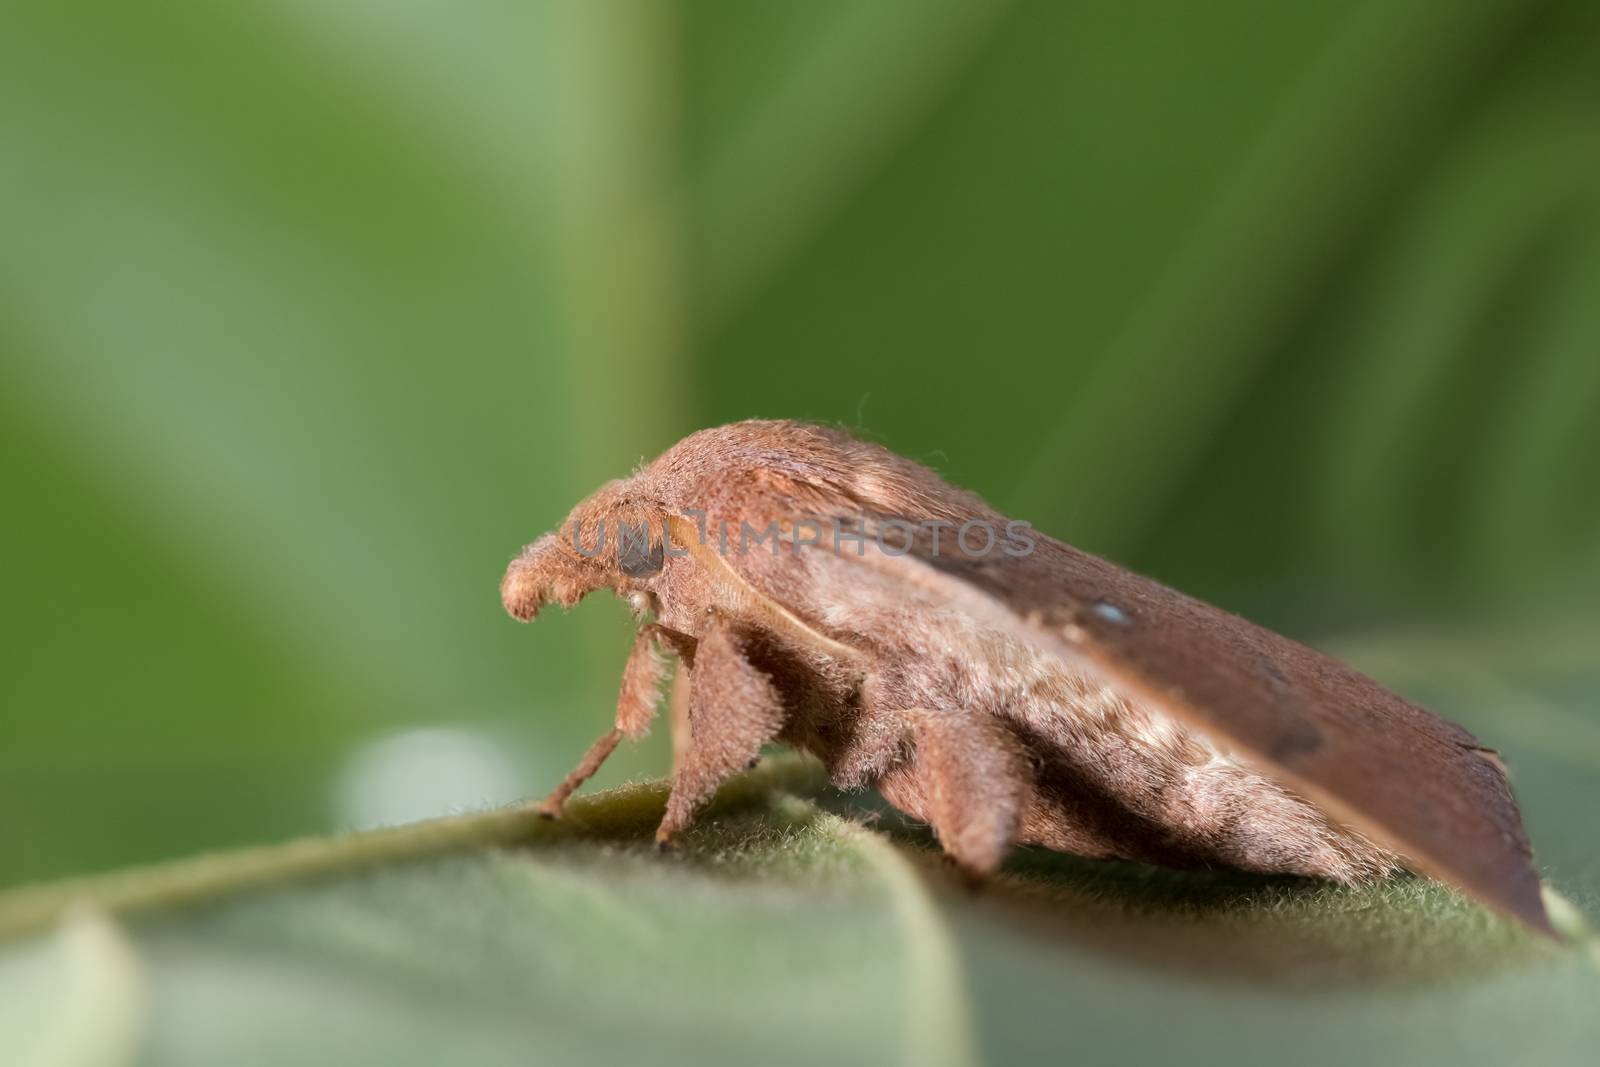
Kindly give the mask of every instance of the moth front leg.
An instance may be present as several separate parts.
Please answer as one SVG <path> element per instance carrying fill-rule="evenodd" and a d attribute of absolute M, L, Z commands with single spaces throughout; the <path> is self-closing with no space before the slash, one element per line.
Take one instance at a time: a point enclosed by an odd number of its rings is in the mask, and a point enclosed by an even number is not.
<path fill-rule="evenodd" d="M 771 679 L 751 663 L 748 657 L 748 635 L 726 622 L 716 622 L 698 642 L 689 674 L 687 709 L 687 744 L 681 747 L 664 818 L 656 833 L 657 846 L 666 847 L 674 836 L 691 822 L 696 811 L 712 797 L 720 783 L 758 758 L 761 747 L 778 735 L 785 721 L 783 702 Z"/>
<path fill-rule="evenodd" d="M 622 677 L 614 727 L 595 741 L 577 766 L 538 806 L 537 811 L 548 819 L 558 817 L 569 797 L 594 775 L 623 739 L 637 740 L 646 734 L 656 712 L 666 665 L 660 646 L 669 643 L 669 637 L 657 625 L 646 625 L 638 631 Z"/>

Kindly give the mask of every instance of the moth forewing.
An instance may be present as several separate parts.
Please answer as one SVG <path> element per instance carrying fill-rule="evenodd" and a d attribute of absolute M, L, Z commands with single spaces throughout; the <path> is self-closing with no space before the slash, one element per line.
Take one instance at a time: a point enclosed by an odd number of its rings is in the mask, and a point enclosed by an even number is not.
<path fill-rule="evenodd" d="M 985 623 L 1044 649 L 1133 699 L 1187 723 L 1310 800 L 1340 823 L 1394 850 L 1405 866 L 1453 886 L 1543 933 L 1555 936 L 1502 761 L 1468 734 L 1321 653 L 1075 549 L 1044 539 L 1070 563 L 1083 562 L 1084 576 L 1066 567 L 1045 579 L 1023 562 L 990 566 L 934 567 L 925 558 L 869 550 L 858 557 L 861 563 L 935 595 Z M 1346 702 L 1330 703 L 1329 688 Z"/>

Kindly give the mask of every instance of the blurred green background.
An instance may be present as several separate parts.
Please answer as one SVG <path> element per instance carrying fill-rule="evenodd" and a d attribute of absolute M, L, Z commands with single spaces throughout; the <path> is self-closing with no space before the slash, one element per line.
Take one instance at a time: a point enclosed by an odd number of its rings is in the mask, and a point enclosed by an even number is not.
<path fill-rule="evenodd" d="M 620 604 L 599 600 L 520 629 L 501 613 L 496 586 L 505 561 L 596 485 L 701 426 L 757 415 L 840 421 L 931 465 L 1044 530 L 1306 639 L 1471 631 L 1540 648 L 1553 632 L 1592 667 L 1600 615 L 1600 6 L 1584 1 L 1087 3 L 957 1 L 591 3 L 173 2 L 7 4 L 0 32 L 0 539 L 0 885 L 306 832 L 496 804 L 548 788 L 608 723 L 629 624 Z M 665 729 L 609 766 L 602 782 L 665 769 Z"/>

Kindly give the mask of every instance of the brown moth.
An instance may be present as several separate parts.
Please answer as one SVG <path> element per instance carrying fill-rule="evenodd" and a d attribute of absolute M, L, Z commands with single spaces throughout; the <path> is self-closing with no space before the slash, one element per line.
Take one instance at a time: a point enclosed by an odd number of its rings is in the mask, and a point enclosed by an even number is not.
<path fill-rule="evenodd" d="M 694 433 L 628 478 L 607 484 L 512 562 L 500 587 L 506 610 L 526 622 L 547 602 L 570 606 L 595 589 L 612 588 L 642 622 L 624 671 L 615 723 L 540 808 L 553 817 L 623 738 L 639 738 L 652 722 L 670 655 L 688 689 L 669 801 L 656 838 L 664 847 L 727 777 L 753 763 L 763 745 L 777 740 L 817 755 L 841 789 L 875 786 L 893 806 L 931 825 L 946 853 L 975 877 L 993 872 L 1014 844 L 1183 867 L 1218 866 L 1360 883 L 1407 868 L 1446 882 L 1541 931 L 1550 932 L 1529 845 L 1500 760 L 1465 731 L 1323 654 L 1011 521 L 925 467 L 833 428 L 787 421 L 749 421 Z"/>

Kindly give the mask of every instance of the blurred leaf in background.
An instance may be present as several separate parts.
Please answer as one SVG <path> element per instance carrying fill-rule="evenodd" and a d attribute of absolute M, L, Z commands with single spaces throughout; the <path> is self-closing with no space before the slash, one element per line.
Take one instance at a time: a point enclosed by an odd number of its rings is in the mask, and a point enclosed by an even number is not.
<path fill-rule="evenodd" d="M 597 602 L 523 632 L 503 617 L 494 592 L 504 561 L 592 488 L 699 426 L 757 415 L 839 420 L 929 463 L 1043 529 L 1295 634 L 1406 632 L 1420 649 L 1461 618 L 1499 639 L 1529 626 L 1592 653 L 1600 575 L 1600 9 L 1582 0 L 1106 4 L 967 0 L 482 4 L 175 0 L 157 7 L 87 2 L 10 5 L 0 37 L 0 471 L 7 586 L 0 622 L 0 883 L 509 800 L 549 785 L 608 719 L 628 623 L 617 605 Z M 1573 809 L 1522 778 L 1537 842 L 1578 832 Z M 619 758 L 609 780 L 665 768 L 660 738 Z M 1411 657 L 1390 642 L 1371 669 L 1399 682 Z M 1593 740 L 1591 689 L 1559 727 Z M 1471 694 L 1452 688 L 1440 710 L 1466 718 Z"/>

